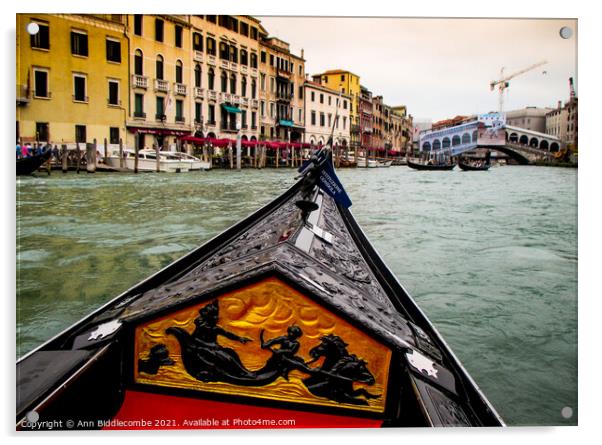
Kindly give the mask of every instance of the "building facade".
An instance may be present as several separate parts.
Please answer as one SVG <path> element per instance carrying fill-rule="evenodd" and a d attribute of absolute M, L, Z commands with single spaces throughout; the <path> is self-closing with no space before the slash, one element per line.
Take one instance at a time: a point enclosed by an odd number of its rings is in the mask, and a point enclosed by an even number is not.
<path fill-rule="evenodd" d="M 334 124 L 334 144 L 345 148 L 349 147 L 351 122 L 350 118 L 351 106 L 351 96 L 346 94 L 339 97 L 339 92 L 326 87 L 318 83 L 307 80 L 304 84 L 304 106 L 306 118 L 305 129 L 305 141 L 313 145 L 321 145 L 327 142 L 333 130 Z M 335 125 L 334 119 L 337 114 L 338 107 L 338 120 Z"/>
<path fill-rule="evenodd" d="M 506 112 L 506 121 L 507 125 L 517 127 L 542 133 L 545 133 L 546 129 L 546 114 L 552 110 L 549 108 L 527 107 L 525 108 Z"/>
<path fill-rule="evenodd" d="M 359 103 L 360 111 L 359 115 L 360 121 L 360 132 L 361 130 L 360 143 L 360 147 L 368 147 L 372 146 L 373 118 L 373 111 L 372 92 L 362 85 L 361 90 Z"/>
<path fill-rule="evenodd" d="M 95 139 L 101 144 L 106 137 L 108 143 L 118 143 L 120 138 L 125 138 L 125 121 L 128 99 L 128 71 L 127 40 L 124 36 L 125 19 L 122 15 L 38 14 L 17 14 L 16 62 L 17 66 L 16 79 L 17 88 L 16 127 L 17 138 L 25 142 L 39 141 L 56 143 L 91 142 Z M 30 23 L 37 24 L 37 32 L 29 35 L 27 28 Z"/>
<path fill-rule="evenodd" d="M 304 140 L 304 105 L 303 96 L 305 77 L 305 63 L 302 50 L 301 57 L 292 54 L 288 43 L 274 37 L 269 37 L 265 34 L 261 36 L 260 47 L 260 109 L 261 121 L 259 134 L 261 139 L 299 142 Z"/>
<path fill-rule="evenodd" d="M 383 106 L 383 96 L 373 96 L 372 100 L 373 104 L 372 139 L 372 147 L 379 148 L 384 147 L 385 139 L 384 131 Z"/>
<path fill-rule="evenodd" d="M 338 69 L 334 69 L 313 76 L 315 82 L 317 82 L 333 90 L 343 92 L 341 93 L 351 95 L 352 105 L 350 116 L 352 123 L 350 137 L 350 144 L 353 149 L 359 148 L 361 141 L 360 108 L 360 98 L 361 94 L 360 77 L 350 71 Z"/>

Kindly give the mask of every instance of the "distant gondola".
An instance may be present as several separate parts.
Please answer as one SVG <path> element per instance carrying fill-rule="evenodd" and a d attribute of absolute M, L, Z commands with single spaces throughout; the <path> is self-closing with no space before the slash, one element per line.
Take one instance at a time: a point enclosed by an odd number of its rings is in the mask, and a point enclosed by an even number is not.
<path fill-rule="evenodd" d="M 163 428 L 224 428 L 220 419 L 294 419 L 296 427 L 439 426 L 504 426 L 503 421 L 420 308 L 385 265 L 342 200 L 333 190 L 342 190 L 332 168 L 332 154 L 326 147 L 305 166 L 300 180 L 278 198 L 193 251 L 117 297 L 17 361 L 17 403 L 16 420 L 18 429 Z M 197 419 L 217 419 L 217 423 L 204 424 Z M 242 428 L 250 425 L 230 423 L 229 427 Z"/>
<path fill-rule="evenodd" d="M 36 171 L 45 162 L 50 158 L 52 151 L 47 147 L 43 153 L 32 156 L 16 159 L 16 175 L 29 175 Z"/>
<path fill-rule="evenodd" d="M 489 163 L 483 164 L 479 166 L 476 166 L 465 163 L 461 160 L 458 161 L 458 166 L 464 171 L 487 171 L 490 167 L 491 166 Z"/>
<path fill-rule="evenodd" d="M 408 167 L 418 170 L 433 170 L 437 171 L 452 170 L 455 166 L 455 164 L 425 164 L 413 162 L 408 159 L 407 162 Z"/>

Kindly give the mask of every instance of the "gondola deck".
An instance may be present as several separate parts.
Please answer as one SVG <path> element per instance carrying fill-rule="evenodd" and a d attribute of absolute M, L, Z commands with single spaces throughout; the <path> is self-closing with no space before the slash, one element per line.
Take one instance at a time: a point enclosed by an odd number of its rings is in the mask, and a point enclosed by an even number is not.
<path fill-rule="evenodd" d="M 17 427 L 29 429 L 27 414 L 33 410 L 44 420 L 83 418 L 82 427 L 104 427 L 147 416 L 170 422 L 150 426 L 154 428 L 217 427 L 182 424 L 185 419 L 198 417 L 222 405 L 222 416 L 254 407 L 298 419 L 296 426 L 503 426 L 502 420 L 452 353 L 439 334 L 375 252 L 348 209 L 342 207 L 316 186 L 311 192 L 312 211 L 305 221 L 296 203 L 308 196 L 301 180 L 279 198 L 194 251 L 128 291 L 17 362 Z"/>

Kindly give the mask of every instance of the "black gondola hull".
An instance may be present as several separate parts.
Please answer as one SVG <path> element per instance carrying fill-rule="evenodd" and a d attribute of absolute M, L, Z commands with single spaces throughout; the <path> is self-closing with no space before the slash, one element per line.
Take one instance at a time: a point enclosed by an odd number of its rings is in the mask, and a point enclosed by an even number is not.
<path fill-rule="evenodd" d="M 51 155 L 51 149 L 47 149 L 42 153 L 37 155 L 19 159 L 16 160 L 16 175 L 29 175 L 37 170 L 49 159 Z"/>

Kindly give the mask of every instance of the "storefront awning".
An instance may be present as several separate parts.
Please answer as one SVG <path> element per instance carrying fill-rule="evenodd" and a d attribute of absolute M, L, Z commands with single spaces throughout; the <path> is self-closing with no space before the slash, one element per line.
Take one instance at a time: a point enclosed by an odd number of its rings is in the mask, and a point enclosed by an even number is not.
<path fill-rule="evenodd" d="M 239 108 L 223 104 L 222 105 L 223 109 L 230 113 L 242 113 L 242 112 Z"/>
<path fill-rule="evenodd" d="M 281 119 L 279 122 L 279 124 L 280 126 L 293 127 L 294 125 L 293 121 L 289 120 L 285 120 Z"/>

